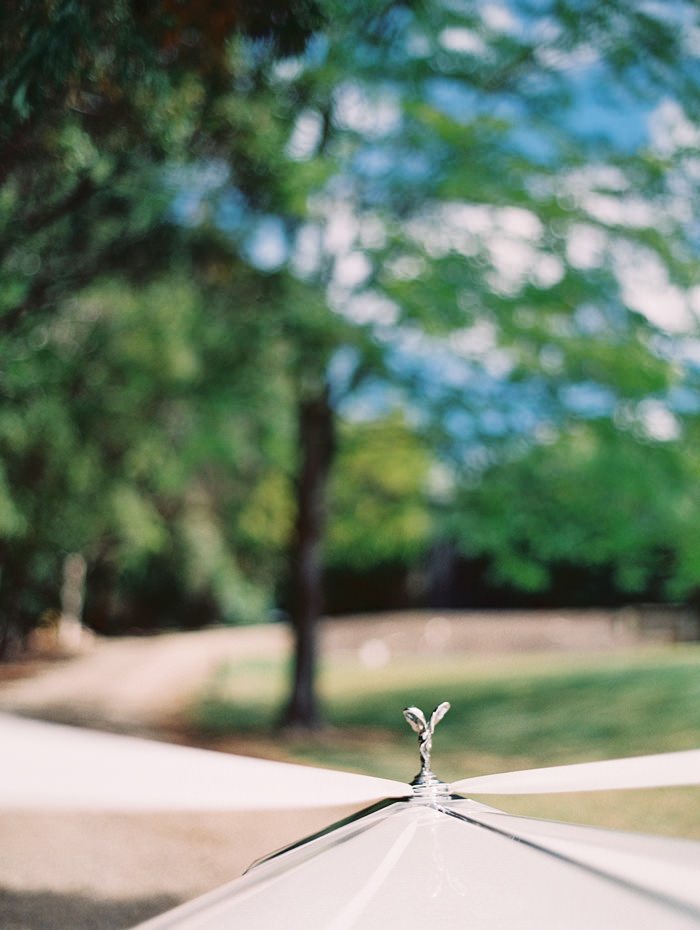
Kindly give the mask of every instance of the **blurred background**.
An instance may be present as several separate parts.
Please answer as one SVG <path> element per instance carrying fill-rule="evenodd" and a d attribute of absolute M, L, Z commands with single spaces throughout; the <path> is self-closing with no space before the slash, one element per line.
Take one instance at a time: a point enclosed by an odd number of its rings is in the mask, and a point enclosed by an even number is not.
<path fill-rule="evenodd" d="M 435 744 L 443 777 L 700 745 L 700 196 L 700 14 L 693 0 L 418 0 L 414 2 L 162 0 L 144 6 L 127 0 L 23 0 L 0 10 L 0 707 L 54 719 L 409 779 L 418 761 L 400 708 L 453 702 Z M 518 801 L 510 810 L 700 836 L 700 803 L 694 788 L 618 797 Z M 16 918 L 11 929 L 41 926 L 37 916 Z"/>

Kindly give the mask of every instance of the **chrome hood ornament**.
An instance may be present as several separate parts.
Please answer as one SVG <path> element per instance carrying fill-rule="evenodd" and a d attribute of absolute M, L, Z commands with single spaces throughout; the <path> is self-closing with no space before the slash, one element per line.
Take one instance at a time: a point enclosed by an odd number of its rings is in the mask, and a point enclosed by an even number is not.
<path fill-rule="evenodd" d="M 436 794 L 448 794 L 449 790 L 447 785 L 435 776 L 431 768 L 432 739 L 435 728 L 449 710 L 451 706 L 449 702 L 443 702 L 437 706 L 428 719 L 420 708 L 413 706 L 409 706 L 403 710 L 404 717 L 413 730 L 418 734 L 419 750 L 421 762 L 421 769 L 411 783 L 415 795 L 422 796 L 432 796 Z"/>

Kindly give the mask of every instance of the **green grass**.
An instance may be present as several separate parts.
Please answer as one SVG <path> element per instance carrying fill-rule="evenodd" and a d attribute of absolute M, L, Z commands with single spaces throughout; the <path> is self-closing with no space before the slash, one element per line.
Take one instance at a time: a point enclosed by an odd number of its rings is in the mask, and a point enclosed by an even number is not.
<path fill-rule="evenodd" d="M 456 657 L 426 663 L 415 660 L 395 661 L 383 669 L 370 671 L 346 660 L 331 659 L 324 669 L 321 686 L 330 729 L 312 738 L 275 735 L 273 726 L 284 696 L 287 670 L 283 665 L 261 660 L 222 669 L 192 713 L 191 726 L 209 738 L 235 737 L 237 751 L 245 751 L 249 740 L 253 752 L 410 781 L 417 767 L 415 738 L 403 720 L 401 709 L 410 702 L 428 711 L 443 699 L 451 700 L 452 709 L 438 729 L 434 742 L 434 768 L 446 781 L 467 774 L 678 749 L 700 747 L 700 647 L 685 646 L 584 657 L 558 654 L 499 657 Z M 700 836 L 700 788 L 509 800 L 508 810 L 613 825 Z"/>
<path fill-rule="evenodd" d="M 386 669 L 370 672 L 339 660 L 325 667 L 322 683 L 325 708 L 330 725 L 352 731 L 363 728 L 382 731 L 391 742 L 412 739 L 400 711 L 409 702 L 429 710 L 443 698 L 452 701 L 452 709 L 438 730 L 435 747 L 440 755 L 469 752 L 540 760 L 542 764 L 700 746 L 700 647 L 686 646 L 667 650 L 641 651 L 608 657 L 564 657 L 556 655 L 530 657 L 451 660 L 426 664 L 396 662 Z M 193 713 L 192 721 L 197 730 L 210 734 L 251 732 L 272 729 L 283 698 L 287 670 L 281 665 L 263 660 L 222 668 Z"/>

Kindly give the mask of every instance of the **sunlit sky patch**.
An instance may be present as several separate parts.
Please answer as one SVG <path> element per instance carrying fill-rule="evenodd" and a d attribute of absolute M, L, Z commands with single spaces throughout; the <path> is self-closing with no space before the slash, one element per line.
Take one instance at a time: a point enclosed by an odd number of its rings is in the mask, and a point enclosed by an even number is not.
<path fill-rule="evenodd" d="M 279 217 L 273 216 L 263 216 L 255 223 L 252 231 L 246 241 L 245 250 L 251 264 L 263 271 L 273 271 L 282 267 L 288 259 L 288 241 L 283 223 Z"/>
<path fill-rule="evenodd" d="M 517 34 L 520 25 L 514 11 L 509 8 L 505 3 L 495 2 L 485 2 L 482 6 L 481 14 L 484 24 L 493 32 L 507 34 Z"/>
<path fill-rule="evenodd" d="M 463 27 L 448 27 L 443 29 L 438 38 L 440 45 L 448 51 L 473 55 L 478 56 L 484 55 L 487 51 L 487 46 L 483 38 L 473 30 Z"/>
<path fill-rule="evenodd" d="M 373 94 L 356 81 L 348 80 L 339 85 L 333 96 L 333 120 L 337 127 L 360 133 L 369 138 L 375 138 L 385 136 L 397 130 L 401 124 L 402 113 L 395 89 L 387 87 Z"/>
<path fill-rule="evenodd" d="M 299 277 L 303 279 L 312 277 L 319 271 L 322 251 L 321 247 L 322 241 L 322 232 L 320 226 L 315 223 L 305 223 L 297 230 L 292 253 L 291 264 L 292 271 Z"/>
<path fill-rule="evenodd" d="M 353 289 L 365 283 L 372 270 L 372 265 L 366 254 L 361 251 L 353 251 L 338 257 L 334 267 L 334 282 L 344 288 Z"/>
<path fill-rule="evenodd" d="M 590 270 L 600 267 L 604 261 L 608 239 L 607 235 L 601 228 L 585 223 L 579 223 L 574 225 L 568 230 L 566 246 L 567 260 L 571 266 L 580 270 Z"/>
<path fill-rule="evenodd" d="M 367 325 L 371 324 L 377 327 L 380 332 L 395 326 L 400 316 L 400 309 L 396 303 L 383 295 L 372 291 L 365 292 L 348 298 L 343 302 L 342 312 L 345 317 L 360 325 Z"/>
<path fill-rule="evenodd" d="M 640 424 L 647 438 L 662 442 L 677 440 L 681 435 L 681 427 L 677 418 L 667 406 L 659 400 L 651 398 L 642 401 L 638 404 L 636 412 L 639 418 Z"/>
<path fill-rule="evenodd" d="M 323 127 L 322 117 L 318 110 L 307 108 L 302 111 L 297 118 L 285 152 L 291 160 L 303 161 L 312 157 L 316 152 L 321 139 Z"/>
<path fill-rule="evenodd" d="M 563 401 L 567 408 L 575 415 L 590 417 L 608 416 L 614 411 L 616 403 L 615 393 L 609 388 L 590 381 L 563 385 L 560 392 Z"/>
<path fill-rule="evenodd" d="M 700 146 L 700 127 L 691 122 L 677 101 L 665 97 L 650 114 L 648 119 L 651 147 L 660 154 L 669 155 L 681 149 L 689 149 L 697 151 Z"/>
<path fill-rule="evenodd" d="M 662 329 L 674 333 L 685 333 L 691 331 L 696 323 L 687 294 L 669 281 L 667 270 L 655 253 L 620 241 L 614 248 L 614 256 L 618 277 L 621 282 L 623 298 L 629 307 L 644 315 L 650 322 Z"/>

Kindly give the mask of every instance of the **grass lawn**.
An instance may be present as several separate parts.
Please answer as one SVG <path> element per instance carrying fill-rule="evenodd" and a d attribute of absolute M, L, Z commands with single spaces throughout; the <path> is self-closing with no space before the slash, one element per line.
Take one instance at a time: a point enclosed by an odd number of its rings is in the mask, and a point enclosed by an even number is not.
<path fill-rule="evenodd" d="M 401 709 L 413 703 L 428 711 L 445 698 L 453 708 L 440 725 L 434 741 L 434 769 L 444 780 L 485 772 L 669 750 L 700 747 L 700 646 L 685 645 L 590 656 L 563 654 L 496 656 L 456 656 L 424 662 L 413 659 L 396 660 L 381 669 L 369 670 L 350 660 L 330 657 L 323 670 L 321 686 L 329 729 L 312 737 L 279 736 L 273 727 L 286 690 L 287 667 L 264 660 L 222 668 L 192 712 L 190 726 L 210 742 L 244 752 L 369 773 L 409 781 L 418 767 L 415 737 L 403 720 Z M 700 838 L 700 787 L 649 791 L 607 792 L 527 798 L 479 798 L 492 805 L 524 814 Z"/>

